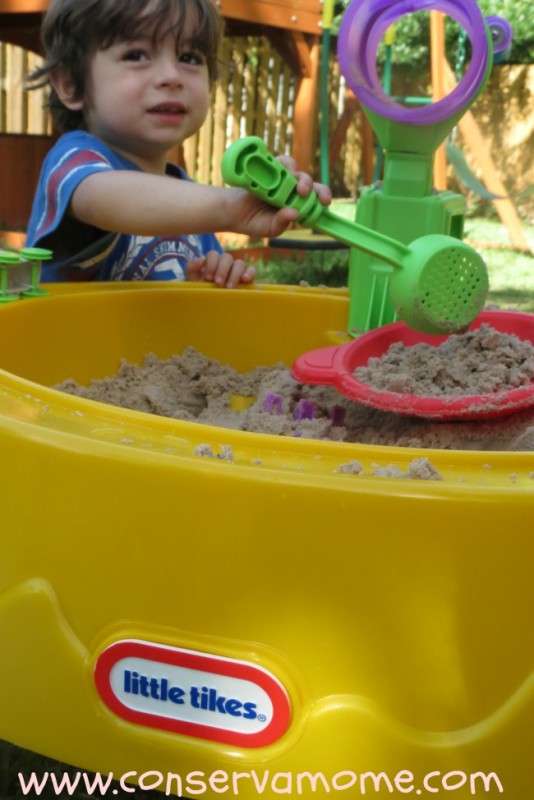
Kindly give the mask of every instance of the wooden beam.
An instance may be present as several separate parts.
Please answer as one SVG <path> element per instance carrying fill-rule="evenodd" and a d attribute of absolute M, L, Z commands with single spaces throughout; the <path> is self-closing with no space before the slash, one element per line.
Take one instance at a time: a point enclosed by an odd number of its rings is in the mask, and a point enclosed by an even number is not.
<path fill-rule="evenodd" d="M 361 157 L 363 184 L 367 186 L 373 183 L 375 158 L 375 135 L 371 125 L 358 100 L 351 90 L 347 90 L 344 110 L 337 124 L 330 141 L 329 158 L 329 165 L 332 172 L 339 158 L 341 150 L 346 138 L 349 127 L 356 115 L 359 115 L 361 138 Z"/>
<path fill-rule="evenodd" d="M 0 40 L 7 43 L 38 53 L 41 51 L 40 36 L 41 23 L 42 17 L 41 13 L 4 13 L 0 11 Z"/>
<path fill-rule="evenodd" d="M 311 77 L 312 67 L 309 44 L 305 37 L 300 32 L 283 32 L 279 29 L 267 28 L 264 33 L 268 38 L 294 74 L 298 77 Z"/>
<path fill-rule="evenodd" d="M 300 78 L 295 102 L 294 133 L 292 154 L 300 169 L 308 172 L 312 171 L 314 160 L 314 144 L 317 119 L 319 57 L 320 49 L 319 38 L 314 36 L 309 44 L 310 66 L 310 75 Z"/>
<path fill-rule="evenodd" d="M 432 101 L 437 102 L 446 96 L 443 69 L 443 63 L 445 59 L 445 15 L 437 11 L 430 11 L 431 62 Z M 445 143 L 441 143 L 435 154 L 434 167 L 434 185 L 436 189 L 444 191 L 447 187 L 447 163 L 445 147 Z"/>
<path fill-rule="evenodd" d="M 318 35 L 321 33 L 322 11 L 322 5 L 321 0 L 276 0 L 214 0 L 215 4 L 224 17 L 246 21 L 256 24 L 265 25 L 282 28 L 288 31 L 296 31 Z"/>
<path fill-rule="evenodd" d="M 459 129 L 469 149 L 473 159 L 480 169 L 484 183 L 489 192 L 506 198 L 508 193 L 498 173 L 489 148 L 471 111 L 468 110 L 458 122 Z M 493 200 L 494 206 L 502 222 L 507 229 L 512 243 L 517 249 L 532 252 L 520 220 L 514 205 L 509 199 Z M 443 66 L 446 93 L 452 92 L 456 85 L 455 77 L 447 61 L 444 61 Z"/>
<path fill-rule="evenodd" d="M 0 13 L 41 13 L 45 11 L 49 4 L 49 0 L 0 0 Z"/>
<path fill-rule="evenodd" d="M 252 34 L 272 36 L 276 30 L 292 36 L 305 34 L 321 35 L 322 0 L 292 0 L 291 4 L 284 0 L 212 0 L 227 20 L 229 34 L 244 35 Z M 42 15 L 49 6 L 50 0 L 0 0 L 0 40 L 11 43 L 35 52 L 40 52 L 40 30 Z M 310 66 L 305 49 L 301 48 L 290 38 L 289 44 L 285 48 L 290 63 L 296 74 L 309 74 Z"/>
<path fill-rule="evenodd" d="M 314 47 L 318 44 L 318 40 L 305 37 L 301 32 L 290 32 L 289 36 L 289 40 L 296 55 L 296 73 L 306 78 L 313 78 L 317 62 L 311 57 L 314 51 Z"/>
<path fill-rule="evenodd" d="M 33 134 L 0 134 L 0 173 L 2 177 L 3 190 L 0 194 L 0 230 L 25 230 L 30 215 L 36 183 L 44 157 L 55 141 L 55 137 Z"/>
<path fill-rule="evenodd" d="M 256 23 L 272 25 L 289 29 L 316 34 L 320 32 L 320 23 L 322 19 L 322 0 L 255 0 L 214 0 L 215 4 L 224 16 Z M 48 7 L 51 0 L 0 0 L 0 13 L 43 13 Z"/>
<path fill-rule="evenodd" d="M 373 180 L 375 161 L 376 156 L 375 139 L 374 131 L 365 113 L 360 109 L 360 117 L 362 144 L 362 159 L 363 181 L 364 185 L 368 186 L 372 184 Z"/>

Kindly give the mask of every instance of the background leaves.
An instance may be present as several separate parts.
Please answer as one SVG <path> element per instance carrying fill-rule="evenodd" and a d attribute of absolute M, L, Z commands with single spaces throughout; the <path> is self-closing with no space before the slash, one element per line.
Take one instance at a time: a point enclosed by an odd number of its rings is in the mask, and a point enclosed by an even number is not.
<path fill-rule="evenodd" d="M 532 0 L 478 0 L 479 8 L 484 16 L 501 16 L 513 27 L 513 40 L 511 52 L 507 63 L 527 64 L 534 63 L 534 27 L 531 22 L 532 14 Z M 411 72 L 417 72 L 428 68 L 430 35 L 429 20 L 429 12 L 419 12 L 403 16 L 395 25 L 395 40 L 393 55 L 395 65 L 403 65 Z M 455 66 L 458 56 L 458 46 L 460 42 L 462 29 L 456 22 L 448 17 L 446 23 L 447 54 L 451 65 Z M 334 30 L 338 30 L 343 15 L 352 0 L 336 0 Z M 376 55 L 379 63 L 385 58 L 383 46 Z M 469 41 L 466 45 L 466 58 L 469 58 Z"/>

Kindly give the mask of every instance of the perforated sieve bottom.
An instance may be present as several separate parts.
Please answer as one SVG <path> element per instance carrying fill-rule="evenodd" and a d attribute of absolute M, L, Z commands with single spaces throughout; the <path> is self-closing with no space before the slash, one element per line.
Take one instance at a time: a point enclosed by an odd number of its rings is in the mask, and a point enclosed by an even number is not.
<path fill-rule="evenodd" d="M 468 326 L 483 308 L 488 290 L 488 278 L 484 261 L 475 253 L 466 253 L 464 248 L 449 247 L 430 257 L 422 270 L 418 284 L 417 299 L 418 310 L 425 318 L 429 324 L 444 332 L 461 329 Z"/>

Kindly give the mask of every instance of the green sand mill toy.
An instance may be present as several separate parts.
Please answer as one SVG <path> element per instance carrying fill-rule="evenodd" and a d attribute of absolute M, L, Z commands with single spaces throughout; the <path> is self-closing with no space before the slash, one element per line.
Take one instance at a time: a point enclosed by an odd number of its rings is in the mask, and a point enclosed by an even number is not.
<path fill-rule="evenodd" d="M 435 151 L 484 87 L 492 67 L 490 31 L 474 0 L 353 0 L 343 19 L 339 34 L 338 51 L 340 66 L 350 88 L 357 94 L 386 154 L 383 183 L 366 189 L 358 203 L 355 224 L 323 208 L 314 194 L 302 199 L 296 192 L 296 180 L 266 149 L 261 139 L 252 137 L 234 143 L 223 157 L 222 172 L 227 183 L 242 186 L 274 206 L 291 206 L 299 210 L 299 221 L 352 247 L 349 275 L 350 304 L 348 330 L 355 336 L 399 319 L 422 333 L 446 334 L 465 330 L 483 308 L 489 287 L 484 259 L 462 240 L 464 219 L 464 198 L 449 191 L 433 192 L 432 177 Z M 463 80 L 448 97 L 434 104 L 408 109 L 396 103 L 383 91 L 376 70 L 376 50 L 385 31 L 402 15 L 431 8 L 450 14 L 464 27 L 473 44 L 473 55 Z"/>
<path fill-rule="evenodd" d="M 383 278 L 399 318 L 416 330 L 428 333 L 450 333 L 465 329 L 483 308 L 488 288 L 486 267 L 481 257 L 468 244 L 450 236 L 437 234 L 422 236 L 408 245 L 330 212 L 320 202 L 314 191 L 304 198 L 297 193 L 297 178 L 269 153 L 263 141 L 257 137 L 248 137 L 234 143 L 225 153 L 222 163 L 223 177 L 228 184 L 243 187 L 273 206 L 296 208 L 299 213 L 299 220 L 304 224 L 329 235 L 371 257 L 373 266 L 372 275 L 364 276 L 368 285 L 363 287 L 371 304 L 377 299 L 375 274 Z M 381 291 L 380 304 L 384 312 L 385 291 Z"/>
<path fill-rule="evenodd" d="M 462 196 L 449 191 L 434 192 L 432 183 L 435 152 L 483 89 L 491 72 L 493 49 L 491 31 L 475 0 L 353 0 L 342 20 L 338 41 L 339 66 L 348 86 L 358 98 L 385 154 L 382 182 L 364 189 L 357 205 L 355 221 L 407 244 L 427 234 L 442 234 L 462 239 L 464 223 L 464 201 Z M 406 107 L 394 101 L 381 86 L 376 67 L 376 53 L 382 37 L 404 15 L 427 10 L 441 11 L 456 20 L 468 36 L 472 46 L 471 60 L 463 78 L 450 94 L 438 102 L 415 107 Z M 349 286 L 351 301 L 349 316 L 349 330 L 356 335 L 393 321 L 398 317 L 411 324 L 397 307 L 389 276 L 373 256 L 352 249 L 349 270 Z M 462 294 L 464 290 L 460 281 L 455 288 Z"/>

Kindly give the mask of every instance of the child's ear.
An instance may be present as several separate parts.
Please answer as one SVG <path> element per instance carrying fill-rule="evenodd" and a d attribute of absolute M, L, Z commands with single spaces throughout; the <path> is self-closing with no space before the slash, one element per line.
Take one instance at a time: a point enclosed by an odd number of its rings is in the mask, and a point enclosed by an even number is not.
<path fill-rule="evenodd" d="M 84 99 L 78 97 L 72 77 L 68 70 L 61 64 L 52 69 L 49 76 L 50 82 L 63 105 L 70 110 L 75 111 L 82 110 L 84 105 Z"/>

